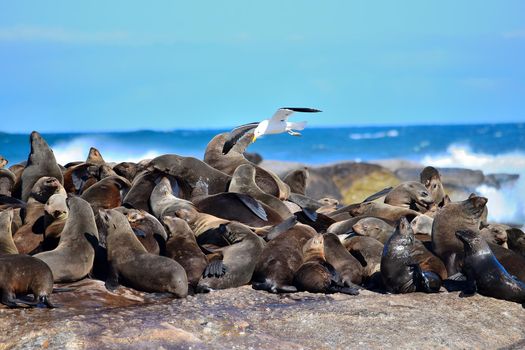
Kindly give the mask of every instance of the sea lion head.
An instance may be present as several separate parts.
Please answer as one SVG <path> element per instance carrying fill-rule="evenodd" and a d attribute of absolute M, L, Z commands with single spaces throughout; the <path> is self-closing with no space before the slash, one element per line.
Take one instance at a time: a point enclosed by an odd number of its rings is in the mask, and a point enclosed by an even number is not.
<path fill-rule="evenodd" d="M 234 244 L 242 241 L 248 236 L 253 234 L 251 229 L 245 225 L 237 222 L 231 222 L 227 224 L 222 224 L 219 226 L 221 234 L 230 244 Z"/>
<path fill-rule="evenodd" d="M 459 230 L 454 233 L 458 239 L 463 242 L 465 251 L 465 253 L 471 253 L 477 251 L 483 250 L 485 251 L 489 250 L 488 245 L 484 239 L 482 238 L 480 234 L 474 231 L 470 230 Z"/>
<path fill-rule="evenodd" d="M 387 224 L 382 220 L 378 218 L 372 217 L 368 217 L 360 220 L 352 226 L 353 231 L 361 235 L 374 237 L 379 236 L 381 232 L 387 228 Z"/>
<path fill-rule="evenodd" d="M 102 222 L 107 229 L 108 236 L 113 233 L 119 228 L 128 226 L 131 231 L 129 223 L 125 215 L 114 209 L 99 209 L 99 216 Z"/>
<path fill-rule="evenodd" d="M 441 204 L 444 198 L 445 198 L 445 194 L 439 171 L 433 167 L 429 166 L 424 168 L 420 175 L 420 181 L 430 193 L 436 204 Z"/>
<path fill-rule="evenodd" d="M 324 260 L 325 256 L 324 251 L 324 236 L 320 233 L 316 233 L 313 237 L 308 240 L 303 246 L 302 250 L 303 254 L 303 261 L 307 261 L 313 258 L 321 258 Z"/>
<path fill-rule="evenodd" d="M 374 202 L 363 202 L 365 203 L 360 203 L 353 206 L 349 209 L 349 214 L 354 217 L 362 215 L 364 215 L 368 212 L 374 208 L 375 204 Z"/>
<path fill-rule="evenodd" d="M 105 162 L 101 154 L 97 148 L 91 147 L 87 158 L 86 163 L 99 164 L 104 164 Z"/>
<path fill-rule="evenodd" d="M 32 198 L 41 203 L 46 203 L 49 198 L 54 194 L 59 193 L 66 195 L 65 190 L 59 181 L 59 180 L 54 177 L 49 177 L 45 176 L 47 177 L 42 177 L 34 184 L 30 194 L 30 198 Z"/>
<path fill-rule="evenodd" d="M 430 194 L 425 186 L 418 182 L 411 181 L 403 184 L 405 188 L 411 195 L 412 199 L 416 204 L 428 209 L 434 202 L 433 198 Z"/>
<path fill-rule="evenodd" d="M 37 131 L 33 131 L 30 136 L 30 141 L 31 149 L 30 156 L 28 160 L 28 165 L 32 164 L 39 161 L 46 162 L 51 160 L 56 161 L 52 150 L 47 143 L 43 137 Z"/>
<path fill-rule="evenodd" d="M 8 164 L 8 160 L 6 159 L 1 155 L 0 156 L 0 168 L 2 168 L 6 165 Z"/>
<path fill-rule="evenodd" d="M 44 206 L 44 211 L 55 219 L 63 219 L 67 218 L 69 210 L 66 202 L 67 196 L 61 193 L 51 195 Z"/>
<path fill-rule="evenodd" d="M 476 218 L 481 218 L 485 210 L 488 199 L 485 197 L 478 196 L 473 193 L 472 193 L 467 200 L 460 202 L 462 206 L 463 207 L 464 207 L 468 214 L 475 217 Z"/>

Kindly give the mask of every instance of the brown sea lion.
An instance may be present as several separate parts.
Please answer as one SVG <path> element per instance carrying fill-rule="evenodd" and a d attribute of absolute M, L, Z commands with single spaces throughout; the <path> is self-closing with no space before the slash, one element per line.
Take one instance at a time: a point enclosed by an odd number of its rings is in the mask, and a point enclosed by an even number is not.
<path fill-rule="evenodd" d="M 339 238 L 334 233 L 326 233 L 324 236 L 324 254 L 326 262 L 327 262 L 333 266 L 339 275 L 342 283 L 347 287 L 356 287 L 355 285 L 361 284 L 363 272 L 362 271 L 362 267 L 359 261 L 353 256 L 349 252 L 342 244 Z"/>
<path fill-rule="evenodd" d="M 444 281 L 448 276 L 446 268 L 442 260 L 436 256 L 426 247 L 424 243 L 417 239 L 414 239 L 414 246 L 413 255 L 416 263 L 418 263 L 422 271 L 428 271 L 433 272 L 439 276 Z"/>
<path fill-rule="evenodd" d="M 188 283 L 186 273 L 180 264 L 169 258 L 148 253 L 133 232 L 125 216 L 121 213 L 113 209 L 99 211 L 99 215 L 107 229 L 107 235 L 106 240 L 108 261 L 110 269 L 106 286 L 109 290 L 117 288 L 120 281 L 124 284 L 138 290 L 149 292 L 168 292 L 179 298 L 186 297 L 188 292 Z"/>
<path fill-rule="evenodd" d="M 283 181 L 285 183 L 289 186 L 292 193 L 296 193 L 306 195 L 306 190 L 307 180 L 309 176 L 308 168 L 304 167 L 305 168 L 290 171 L 284 178 Z"/>
<path fill-rule="evenodd" d="M 221 233 L 230 245 L 224 247 L 214 251 L 215 257 L 211 259 L 196 289 L 199 292 L 208 292 L 212 290 L 238 287 L 249 283 L 251 279 L 258 259 L 265 245 L 264 240 L 251 231 L 246 225 L 234 222 L 231 222 L 225 225 L 221 225 Z M 216 257 L 219 253 L 221 258 Z"/>
<path fill-rule="evenodd" d="M 42 261 L 33 257 L 25 255 L 13 254 L 0 256 L 0 287 L 1 303 L 13 308 L 23 304 L 30 306 L 45 306 L 49 308 L 55 307 L 50 300 L 50 296 L 53 290 L 53 277 L 50 268 Z M 27 294 L 31 292 L 34 296 L 34 302 L 21 301 L 16 299 L 16 295 Z"/>
<path fill-rule="evenodd" d="M 60 194 L 65 195 L 65 190 L 57 179 L 52 177 L 41 177 L 34 185 L 29 197 L 27 205 L 21 215 L 23 218 L 23 223 L 14 234 L 13 238 L 18 250 L 22 254 L 26 254 L 35 253 L 37 248 L 43 240 L 43 228 L 39 228 L 45 212 L 45 204 L 50 197 L 55 194 Z"/>
<path fill-rule="evenodd" d="M 94 164 L 81 162 L 81 163 L 68 167 L 64 173 L 64 187 L 68 193 L 81 194 L 97 182 L 100 178 L 99 166 Z"/>
<path fill-rule="evenodd" d="M 94 216 L 93 212 L 89 203 L 79 197 L 72 197 L 68 199 L 69 213 L 65 226 L 60 236 L 60 240 L 58 246 L 53 250 L 36 254 L 35 257 L 40 259 L 46 263 L 52 269 L 54 282 L 71 282 L 79 280 L 83 278 L 89 273 L 93 266 L 95 251 L 95 247 L 98 243 L 99 238 Z"/>
<path fill-rule="evenodd" d="M 318 201 L 321 205 L 321 207 L 316 212 L 321 213 L 327 215 L 332 212 L 338 209 L 339 203 L 340 202 L 336 199 L 327 197 L 325 197 L 318 200 Z"/>
<path fill-rule="evenodd" d="M 89 151 L 88 156 L 86 160 L 86 163 L 89 163 L 97 165 L 102 165 L 106 163 L 103 158 L 101 154 L 97 148 L 91 147 Z"/>
<path fill-rule="evenodd" d="M 383 220 L 373 217 L 367 217 L 360 220 L 352 226 L 353 230 L 358 234 L 371 237 L 376 239 L 383 244 L 387 243 L 386 242 L 395 231 L 395 227 L 394 227 Z"/>
<path fill-rule="evenodd" d="M 511 227 L 507 225 L 501 224 L 488 224 L 487 226 L 483 227 L 480 231 L 481 236 L 489 243 L 495 244 L 505 247 L 503 248 L 508 248 L 507 239 L 508 241 L 507 232 Z"/>
<path fill-rule="evenodd" d="M 485 208 L 487 202 L 487 198 L 474 196 L 463 201 L 450 203 L 439 210 L 435 215 L 432 230 L 432 250 L 445 264 L 449 276 L 452 276 L 459 272 L 463 258 L 463 244 L 455 235 L 455 231 L 468 229 L 473 230 L 478 230 L 481 216 Z"/>
<path fill-rule="evenodd" d="M 136 163 L 130 162 L 123 162 L 116 164 L 113 168 L 113 169 L 117 175 L 124 177 L 129 181 L 132 182 L 136 175 L 138 171 L 138 167 Z"/>
<path fill-rule="evenodd" d="M 2 168 L 4 169 L 0 169 L 0 195 L 11 197 L 14 186 L 16 182 L 16 176 L 8 169 Z"/>
<path fill-rule="evenodd" d="M 414 181 L 408 181 L 400 184 L 393 188 L 385 197 L 384 202 L 386 204 L 407 208 L 424 213 L 429 209 L 430 205 L 435 202 L 425 187 L 421 183 Z"/>
<path fill-rule="evenodd" d="M 441 176 L 436 168 L 428 166 L 424 168 L 420 174 L 420 181 L 425 187 L 430 194 L 434 202 L 438 207 L 442 207 L 446 204 L 445 201 L 445 196 L 446 196 L 441 179 Z"/>
<path fill-rule="evenodd" d="M 461 240 L 464 245 L 464 263 L 463 268 L 470 288 L 464 292 L 468 294 L 477 292 L 483 295 L 495 298 L 521 303 L 525 308 L 525 283 L 509 273 L 496 258 L 486 241 L 477 232 L 470 230 L 458 230 L 456 233 L 457 238 Z"/>
<path fill-rule="evenodd" d="M 23 201 L 27 201 L 35 183 L 42 177 L 47 176 L 56 178 L 62 185 L 63 181 L 63 177 L 62 172 L 56 161 L 53 152 L 44 139 L 37 131 L 32 131 L 30 138 L 31 150 L 27 160 L 27 164 L 22 173 L 21 178 L 21 198 Z"/>
<path fill-rule="evenodd" d="M 67 196 L 62 194 L 54 194 L 49 198 L 44 207 L 45 215 L 39 219 L 43 219 L 43 229 L 44 239 L 42 243 L 42 251 L 46 251 L 55 249 L 58 246 L 60 235 L 64 228 L 69 214 L 69 210 L 67 206 Z"/>
<path fill-rule="evenodd" d="M 11 254 L 18 254 L 18 250 L 13 240 L 12 233 L 12 222 L 14 213 L 14 209 L 8 209 L 0 212 L 0 255 Z"/>
<path fill-rule="evenodd" d="M 417 291 L 432 292 L 438 292 L 442 284 L 441 278 L 435 273 L 431 271 L 422 271 L 420 266 L 416 257 L 418 253 L 415 249 L 415 237 L 408 221 L 404 218 L 402 218 L 396 228 L 395 232 L 386 243 L 382 254 L 380 270 L 383 282 L 387 292 L 392 293 L 408 293 Z"/>
<path fill-rule="evenodd" d="M 227 154 L 223 153 L 224 144 L 228 137 L 228 133 L 222 133 L 214 137 L 208 144 L 205 153 L 204 162 L 214 168 L 226 174 L 231 176 L 239 165 L 248 164 L 254 166 L 256 170 L 255 181 L 259 188 L 264 192 L 283 200 L 287 198 L 290 192 L 289 186 L 284 183 L 277 175 L 272 172 L 262 168 L 251 162 L 246 159 L 243 154 L 246 148 L 251 142 L 251 138 L 247 134 L 239 140 Z M 214 194 L 218 192 L 210 190 L 209 194 Z M 219 192 L 225 192 L 224 189 Z"/>
<path fill-rule="evenodd" d="M 234 171 L 228 190 L 230 192 L 242 193 L 249 195 L 255 199 L 258 200 L 276 210 L 283 219 L 289 218 L 292 214 L 286 205 L 281 200 L 274 196 L 266 193 L 258 187 L 255 181 L 255 175 L 256 171 L 254 166 L 247 164 L 242 164 Z"/>
<path fill-rule="evenodd" d="M 108 209 L 115 208 L 121 205 L 126 193 L 131 186 L 131 183 L 125 178 L 118 176 L 109 176 L 99 181 L 82 193 L 81 198 L 90 203 L 95 213 L 100 209 Z"/>
<path fill-rule="evenodd" d="M 349 210 L 350 215 L 354 217 L 362 215 L 367 216 L 373 216 L 381 219 L 395 222 L 399 220 L 400 218 L 405 217 L 412 219 L 421 214 L 420 213 L 409 208 L 400 207 L 387 204 L 383 203 L 371 202 L 365 202 L 357 205 Z"/>
<path fill-rule="evenodd" d="M 253 288 L 264 290 L 274 293 L 285 292 L 295 292 L 297 289 L 293 285 L 294 274 L 303 262 L 303 255 L 302 248 L 306 242 L 316 234 L 316 230 L 306 225 L 298 224 L 289 230 L 281 234 L 267 243 L 260 256 L 253 274 Z"/>
<path fill-rule="evenodd" d="M 165 247 L 168 236 L 164 228 L 157 218 L 147 212 L 142 210 L 130 209 L 120 207 L 115 210 L 117 210 L 126 216 L 136 236 L 146 249 L 148 252 L 159 255 L 165 250 Z"/>
<path fill-rule="evenodd" d="M 381 256 L 383 249 L 383 244 L 375 239 L 367 236 L 355 236 L 357 235 L 349 236 L 343 235 L 341 238 L 343 246 L 361 263 L 363 274 L 363 280 L 369 280 L 377 273 L 379 273 L 380 269 Z"/>
<path fill-rule="evenodd" d="M 322 234 L 317 233 L 303 245 L 303 261 L 301 265 L 295 273 L 293 282 L 299 291 L 306 291 L 314 293 L 334 293 L 339 292 L 347 294 L 356 295 L 359 293 L 356 286 L 346 287 L 342 281 L 340 276 L 334 267 L 326 261 L 325 252 L 324 238 Z"/>
<path fill-rule="evenodd" d="M 507 230 L 508 243 L 509 249 L 510 249 L 519 254 L 525 257 L 525 233 L 521 230 L 516 228 L 512 228 Z"/>
<path fill-rule="evenodd" d="M 192 289 L 196 287 L 203 274 L 208 262 L 207 258 L 198 245 L 193 232 L 185 221 L 179 218 L 168 216 L 163 217 L 163 221 L 168 229 L 169 237 L 166 243 L 166 256 L 178 262 L 183 267 L 187 274 L 188 282 Z"/>

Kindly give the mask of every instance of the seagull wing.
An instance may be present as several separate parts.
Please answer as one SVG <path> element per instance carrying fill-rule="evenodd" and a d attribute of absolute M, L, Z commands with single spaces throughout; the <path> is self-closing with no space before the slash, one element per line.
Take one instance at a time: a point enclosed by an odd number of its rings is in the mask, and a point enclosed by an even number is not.
<path fill-rule="evenodd" d="M 224 142 L 223 150 L 223 154 L 227 154 L 230 151 L 240 138 L 244 136 L 245 134 L 254 129 L 258 126 L 259 122 L 252 122 L 254 123 L 245 124 L 237 127 L 230 131 L 229 136 L 225 143 Z"/>
<path fill-rule="evenodd" d="M 278 109 L 271 119 L 270 122 L 279 121 L 286 121 L 289 116 L 295 112 L 303 112 L 310 113 L 321 112 L 320 110 L 309 108 L 286 107 L 285 107 L 281 107 L 283 108 Z"/>

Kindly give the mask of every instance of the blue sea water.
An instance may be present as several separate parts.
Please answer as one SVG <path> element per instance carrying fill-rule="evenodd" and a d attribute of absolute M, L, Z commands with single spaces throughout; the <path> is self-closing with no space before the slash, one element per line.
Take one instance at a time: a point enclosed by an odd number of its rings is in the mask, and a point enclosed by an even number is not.
<path fill-rule="evenodd" d="M 487 173 L 503 172 L 520 174 L 519 184 L 511 189 L 501 189 L 479 188 L 479 192 L 489 197 L 489 207 L 494 219 L 525 222 L 525 206 L 521 204 L 525 195 L 525 123 L 508 124 L 419 126 L 312 128 L 304 129 L 302 137 L 292 137 L 286 134 L 265 136 L 249 147 L 248 151 L 260 153 L 264 159 L 300 162 L 310 164 L 323 164 L 346 160 L 367 161 L 396 158 L 414 161 L 427 165 L 479 169 Z M 215 134 L 226 130 L 175 130 L 171 131 L 143 131 L 127 132 L 43 134 L 54 152 L 58 162 L 62 164 L 77 160 L 85 160 L 90 146 L 98 148 L 107 161 L 137 161 L 168 153 L 192 156 L 202 159 L 207 144 Z M 0 153 L 13 164 L 27 159 L 30 148 L 29 135 L 0 133 Z"/>

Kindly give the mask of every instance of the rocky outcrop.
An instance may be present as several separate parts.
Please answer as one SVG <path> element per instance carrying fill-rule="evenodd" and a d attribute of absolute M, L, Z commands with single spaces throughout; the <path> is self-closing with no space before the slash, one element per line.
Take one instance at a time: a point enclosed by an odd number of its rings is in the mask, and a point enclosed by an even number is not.
<path fill-rule="evenodd" d="M 180 348 L 205 349 L 274 349 L 278 348 L 305 349 L 357 348 L 388 349 L 408 348 L 419 349 L 452 348 L 523 348 L 525 344 L 525 310 L 518 304 L 480 296 L 461 298 L 455 293 L 387 295 L 364 291 L 357 296 L 302 293 L 277 295 L 254 290 L 247 286 L 191 296 L 185 299 L 173 299 L 166 295 L 141 293 L 122 287 L 115 293 L 107 292 L 101 281 L 85 280 L 67 286 L 76 290 L 52 294 L 52 300 L 58 305 L 58 309 L 10 309 L 0 306 L 0 349 L 176 349 Z"/>

